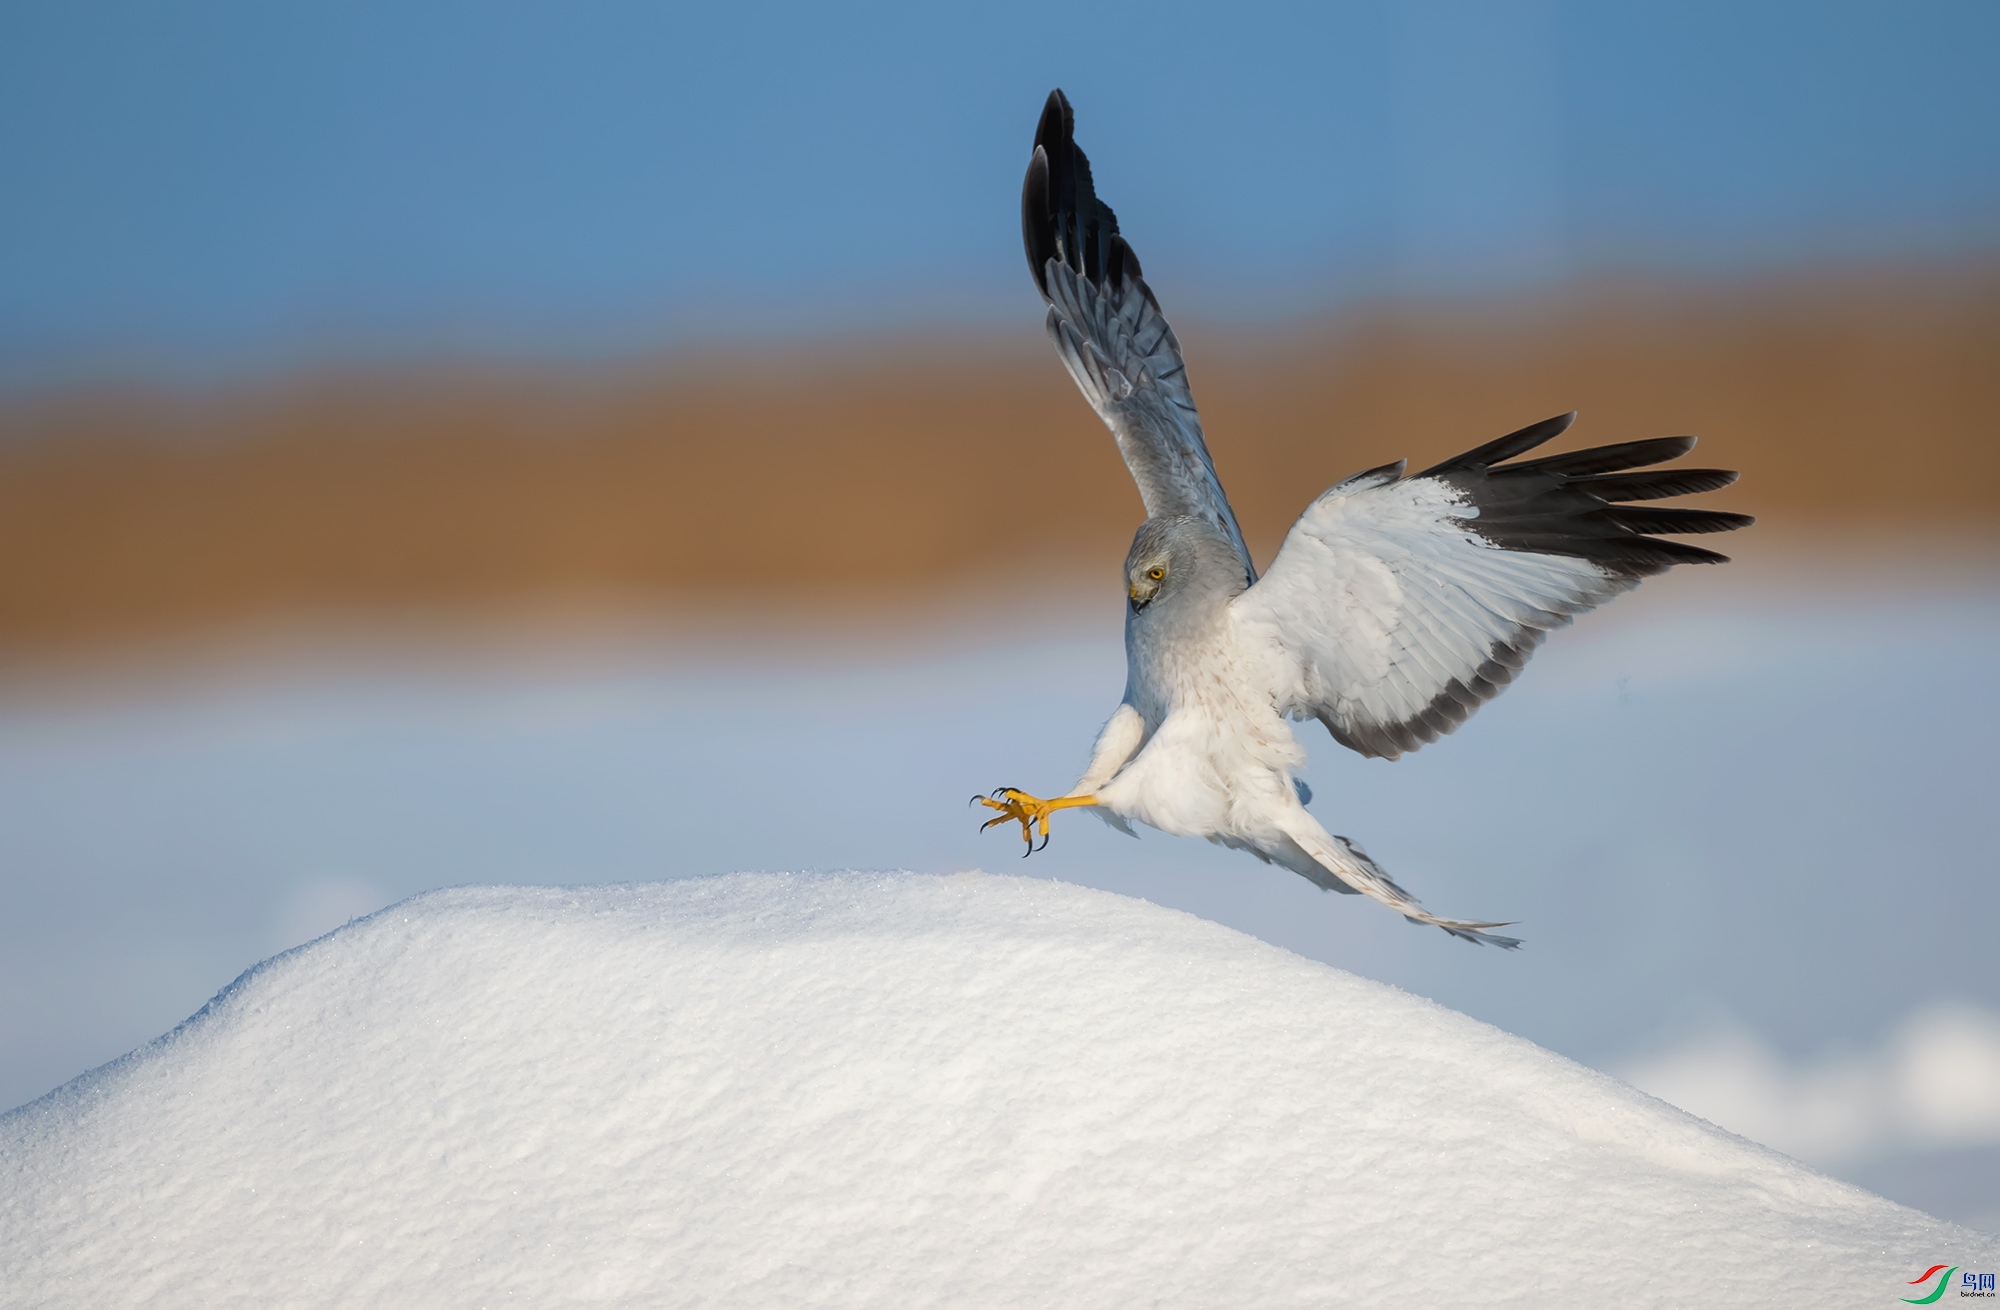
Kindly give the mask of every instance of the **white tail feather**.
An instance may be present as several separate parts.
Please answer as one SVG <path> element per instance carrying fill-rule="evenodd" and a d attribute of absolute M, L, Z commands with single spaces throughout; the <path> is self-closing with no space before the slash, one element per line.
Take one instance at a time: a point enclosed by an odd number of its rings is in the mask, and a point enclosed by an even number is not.
<path fill-rule="evenodd" d="M 1519 947 L 1520 939 L 1491 933 L 1485 930 L 1512 925 L 1508 923 L 1453 920 L 1432 914 L 1389 878 L 1358 846 L 1329 833 L 1309 816 L 1302 813 L 1303 823 L 1295 823 L 1287 833 L 1313 859 L 1357 891 L 1419 923 L 1431 925 L 1465 940 L 1512 949 Z"/>

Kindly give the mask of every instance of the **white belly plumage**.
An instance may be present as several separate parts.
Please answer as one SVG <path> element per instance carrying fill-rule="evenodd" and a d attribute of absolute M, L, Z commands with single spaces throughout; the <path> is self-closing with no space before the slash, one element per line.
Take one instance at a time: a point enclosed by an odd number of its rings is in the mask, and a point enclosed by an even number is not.
<path fill-rule="evenodd" d="M 1247 706 L 1231 696 L 1226 704 L 1196 703 L 1172 708 L 1135 757 L 1095 793 L 1100 806 L 1122 817 L 1179 836 L 1226 836 L 1260 844 L 1282 838 L 1288 811 L 1301 811 L 1291 772 L 1305 763 L 1306 755 L 1286 721 L 1267 708 Z"/>

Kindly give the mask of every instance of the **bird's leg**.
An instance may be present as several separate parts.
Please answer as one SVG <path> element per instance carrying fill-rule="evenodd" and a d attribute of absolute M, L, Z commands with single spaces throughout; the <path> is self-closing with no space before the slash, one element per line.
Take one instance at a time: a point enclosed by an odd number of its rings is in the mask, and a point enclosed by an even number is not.
<path fill-rule="evenodd" d="M 1002 787 L 985 796 L 974 796 L 974 802 L 1000 812 L 981 826 L 981 831 L 1010 820 L 1020 823 L 1028 849 L 1024 856 L 1038 849 L 1035 844 L 1036 828 L 1038 824 L 1044 848 L 1049 840 L 1049 815 L 1057 810 L 1096 804 L 1095 795 L 1073 795 L 1050 799 L 1037 798 L 1016 788 Z"/>

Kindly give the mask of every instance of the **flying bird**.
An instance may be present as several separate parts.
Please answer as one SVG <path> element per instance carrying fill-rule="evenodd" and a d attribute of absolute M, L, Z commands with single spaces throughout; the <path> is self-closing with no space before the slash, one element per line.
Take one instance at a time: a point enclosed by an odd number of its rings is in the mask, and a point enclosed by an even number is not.
<path fill-rule="evenodd" d="M 981 828 L 1017 821 L 1032 854 L 1056 810 L 1086 807 L 1128 834 L 1133 823 L 1246 851 L 1332 891 L 1361 894 L 1461 939 L 1511 948 L 1520 941 L 1490 931 L 1510 924 L 1444 918 L 1425 909 L 1351 840 L 1327 832 L 1305 807 L 1311 795 L 1297 774 L 1307 757 L 1290 724 L 1316 718 L 1343 747 L 1392 760 L 1451 732 L 1513 679 L 1548 632 L 1676 564 L 1726 562 L 1726 555 L 1652 535 L 1727 532 L 1754 521 L 1738 513 L 1630 504 L 1718 489 L 1737 480 L 1730 470 L 1649 467 L 1688 453 L 1694 437 L 1662 437 L 1520 460 L 1569 428 L 1573 413 L 1539 422 L 1408 476 L 1401 460 L 1355 474 L 1317 496 L 1295 522 L 1268 571 L 1260 579 L 1205 445 L 1180 346 L 1109 206 L 1098 198 L 1065 95 L 1051 92 L 1038 127 L 1022 194 L 1023 235 L 1030 270 L 1048 308 L 1045 328 L 1069 374 L 1112 434 L 1147 510 L 1125 562 L 1127 687 L 1073 789 L 1047 800 L 1010 786 L 973 799 L 999 813 Z"/>

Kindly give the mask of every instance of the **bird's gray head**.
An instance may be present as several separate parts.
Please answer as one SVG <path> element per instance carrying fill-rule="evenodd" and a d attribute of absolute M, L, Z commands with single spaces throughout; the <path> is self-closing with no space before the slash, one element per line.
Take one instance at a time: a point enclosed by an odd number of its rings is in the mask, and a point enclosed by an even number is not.
<path fill-rule="evenodd" d="M 1154 610 L 1175 611 L 1205 607 L 1204 602 L 1220 607 L 1247 585 L 1232 545 L 1214 525 L 1194 517 L 1164 517 L 1147 520 L 1137 531 L 1125 565 L 1130 611 L 1135 616 Z"/>

